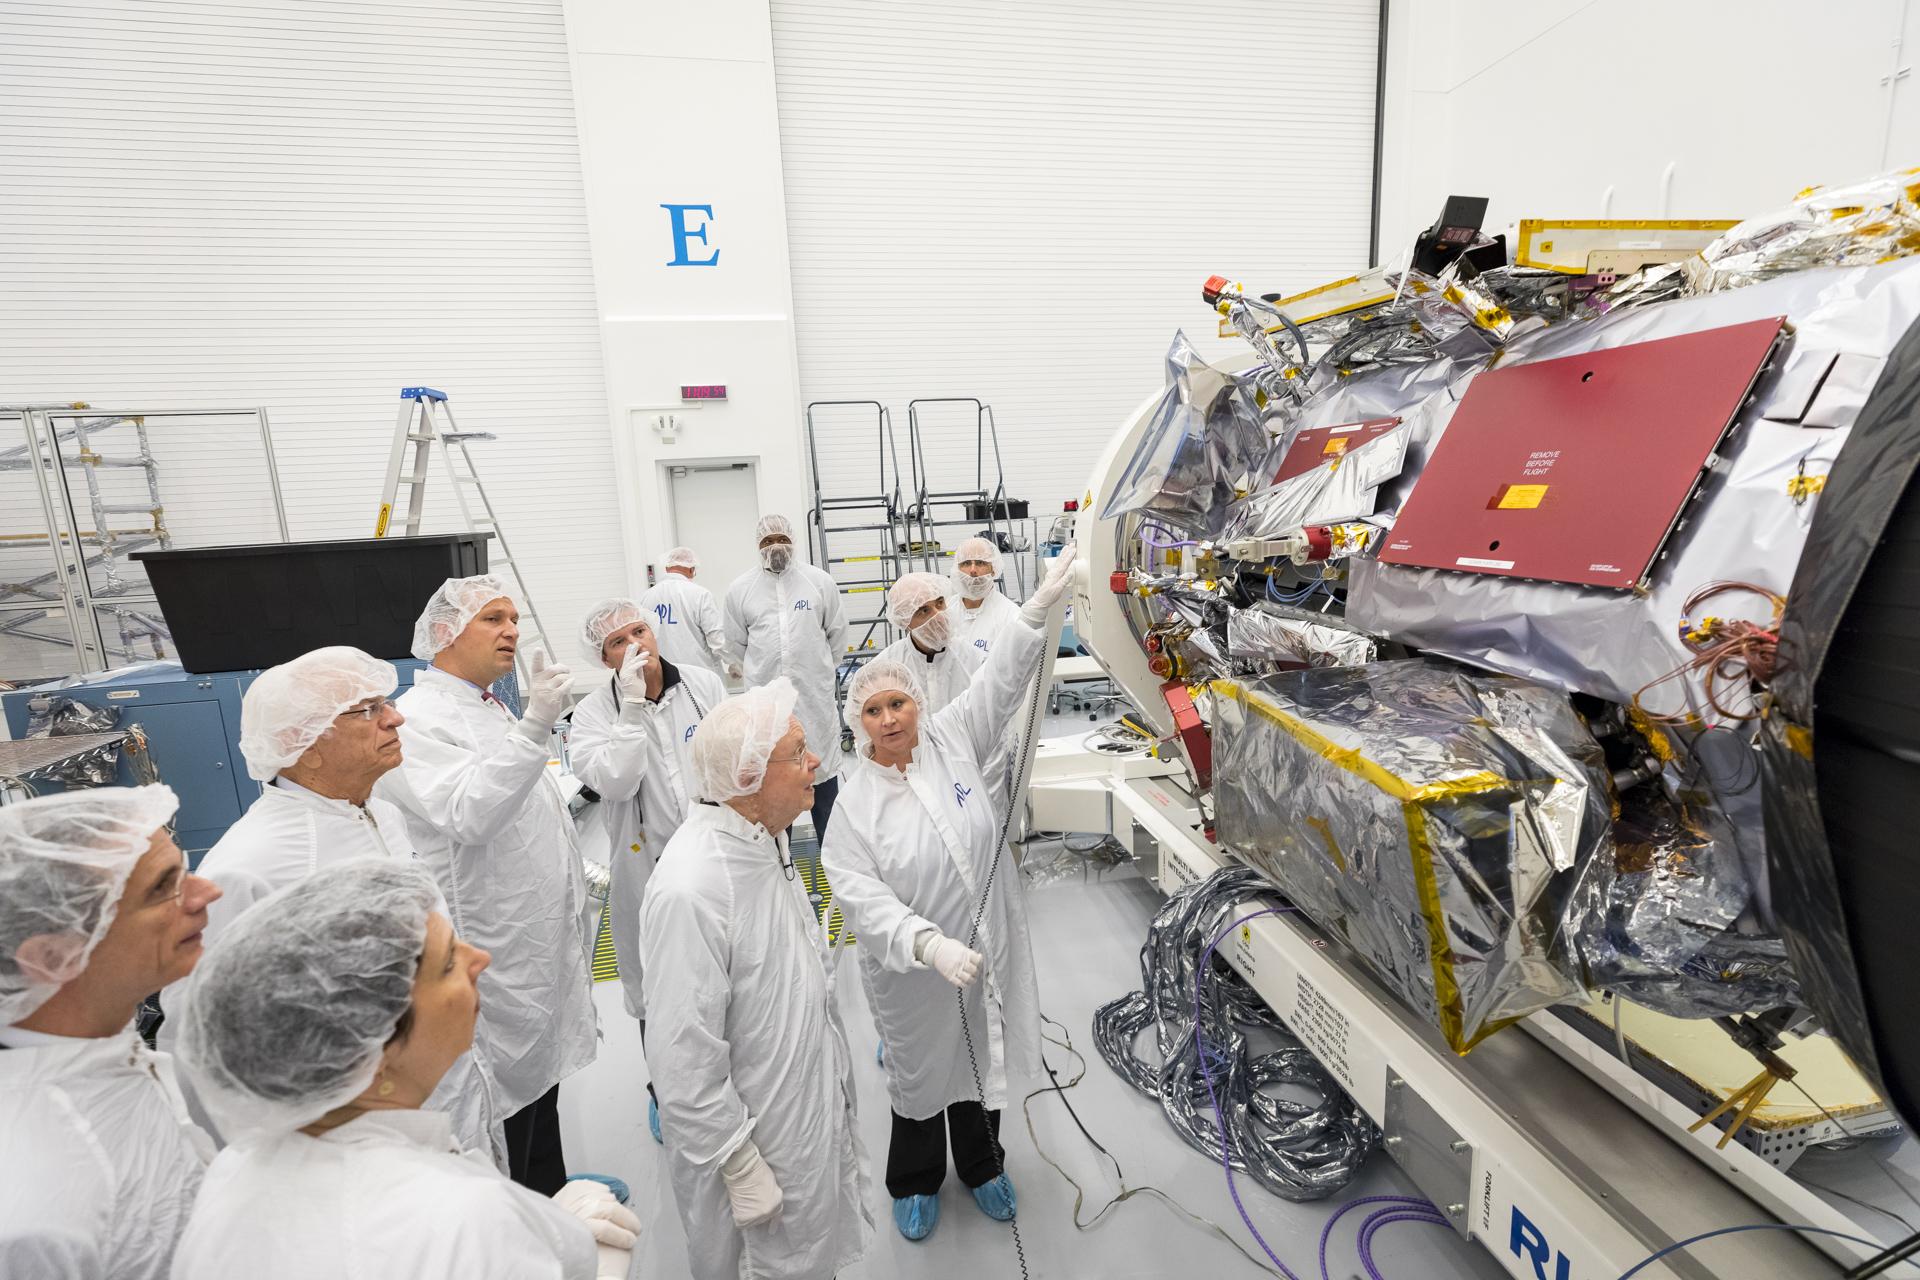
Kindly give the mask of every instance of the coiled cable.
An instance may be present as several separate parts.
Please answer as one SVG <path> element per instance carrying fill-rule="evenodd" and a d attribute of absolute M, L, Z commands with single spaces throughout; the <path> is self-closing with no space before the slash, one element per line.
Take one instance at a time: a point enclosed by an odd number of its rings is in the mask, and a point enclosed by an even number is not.
<path fill-rule="evenodd" d="M 1241 977 L 1221 962 L 1201 982 L 1202 953 L 1236 907 L 1272 897 L 1272 887 L 1253 869 L 1229 867 L 1171 896 L 1155 915 L 1140 953 L 1143 989 L 1108 1003 L 1094 1012 L 1093 1033 L 1098 1052 L 1113 1070 L 1136 1089 L 1159 1102 L 1177 1133 L 1193 1148 L 1215 1158 L 1227 1151 L 1227 1164 L 1283 1198 L 1298 1202 L 1326 1198 L 1347 1186 L 1379 1143 L 1380 1131 Z M 1271 1052 L 1252 1054 L 1246 1031 L 1257 1027 L 1285 1041 Z M 1149 1025 L 1154 1029 L 1157 1060 L 1142 1058 L 1137 1044 Z M 1318 1102 L 1303 1102 L 1271 1092 L 1279 1084 L 1317 1095 Z"/>

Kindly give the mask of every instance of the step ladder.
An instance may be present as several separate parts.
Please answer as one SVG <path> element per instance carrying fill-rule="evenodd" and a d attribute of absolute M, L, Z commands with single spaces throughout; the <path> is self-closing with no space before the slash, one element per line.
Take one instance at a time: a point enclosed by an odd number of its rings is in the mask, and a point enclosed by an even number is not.
<path fill-rule="evenodd" d="M 842 595 L 849 624 L 848 651 L 836 656 L 836 696 L 841 703 L 851 674 L 897 637 L 886 615 L 886 590 L 902 573 L 901 535 L 905 527 L 899 468 L 890 411 L 877 400 L 815 401 L 806 405 L 805 422 L 812 498 L 808 513 L 809 552 L 813 563 L 831 576 Z M 829 494 L 821 470 L 820 443 L 823 435 L 851 431 L 874 440 L 877 470 L 871 492 Z"/>
<path fill-rule="evenodd" d="M 1034 546 L 1035 523 L 1028 517 L 1013 517 L 1006 491 L 1005 472 L 992 407 L 973 397 L 916 398 L 908 404 L 908 442 L 913 501 L 902 512 L 903 524 L 911 536 L 902 545 L 903 559 L 933 573 L 950 573 L 959 539 L 978 533 L 1008 552 L 1004 561 L 1014 569 L 1015 588 L 1009 597 L 1023 600 L 1027 587 L 1023 554 L 1011 554 L 1015 532 L 1026 529 L 1028 549 Z M 934 487 L 935 461 L 929 459 L 928 438 L 945 434 L 956 438 L 937 443 L 962 446 L 970 429 L 976 466 L 971 488 L 942 489 Z M 973 514 L 974 510 L 984 511 L 984 519 Z"/>
<path fill-rule="evenodd" d="M 467 447 L 472 442 L 498 439 L 492 432 L 463 432 L 458 429 L 446 393 L 427 387 L 405 387 L 399 392 L 402 400 L 374 536 L 382 539 L 397 529 L 403 537 L 421 534 L 426 490 L 436 446 L 467 532 L 491 534 L 493 545 L 488 557 L 488 572 L 507 577 L 522 609 L 520 656 L 530 652 L 529 636 L 556 662 L 566 658 L 544 630 L 518 565 Z M 396 516 L 396 503 L 403 485 L 407 494 L 403 516 Z M 529 676 L 523 655 L 516 661 L 523 679 Z M 509 704 L 518 706 L 516 688 Z"/>

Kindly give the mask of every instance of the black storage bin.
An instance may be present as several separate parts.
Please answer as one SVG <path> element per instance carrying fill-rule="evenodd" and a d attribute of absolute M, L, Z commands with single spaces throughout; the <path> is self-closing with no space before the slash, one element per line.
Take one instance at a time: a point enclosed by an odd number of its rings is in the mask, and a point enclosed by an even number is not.
<path fill-rule="evenodd" d="M 1014 520 L 1029 518 L 1029 504 L 1027 500 L 1004 499 L 997 501 L 969 500 L 964 503 L 965 519 L 969 521 Z"/>
<path fill-rule="evenodd" d="M 455 534 L 143 551 L 130 555 L 145 567 L 183 668 L 191 674 L 270 667 L 325 645 L 351 645 L 379 658 L 409 658 L 414 624 L 432 593 L 449 577 L 473 576 L 487 571 L 487 533 Z"/>

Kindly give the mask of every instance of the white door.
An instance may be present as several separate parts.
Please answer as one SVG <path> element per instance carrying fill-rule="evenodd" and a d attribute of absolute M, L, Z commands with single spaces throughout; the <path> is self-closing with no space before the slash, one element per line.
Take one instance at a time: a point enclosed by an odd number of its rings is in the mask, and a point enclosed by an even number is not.
<path fill-rule="evenodd" d="M 753 532 L 760 515 L 755 467 L 749 462 L 674 463 L 666 468 L 670 500 L 673 544 L 691 547 L 701 561 L 696 580 L 722 600 L 731 581 L 759 563 Z M 796 539 L 804 554 L 804 530 L 796 528 Z"/>

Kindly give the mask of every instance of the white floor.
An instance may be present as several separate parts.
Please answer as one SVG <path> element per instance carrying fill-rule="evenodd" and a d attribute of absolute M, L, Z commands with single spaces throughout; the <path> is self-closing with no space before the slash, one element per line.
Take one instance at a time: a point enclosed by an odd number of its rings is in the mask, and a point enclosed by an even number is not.
<path fill-rule="evenodd" d="M 1090 1020 L 1094 1007 L 1139 986 L 1137 952 L 1160 895 L 1129 868 L 1060 875 L 1058 865 L 1030 882 L 1029 895 L 1043 1008 L 1087 1058 L 1085 1081 L 1070 1093 L 1082 1121 L 1119 1161 L 1130 1186 L 1158 1186 L 1257 1255 L 1260 1250 L 1236 1212 L 1220 1165 L 1184 1145 L 1155 1106 L 1122 1084 L 1093 1051 Z M 1107 1166 L 1076 1129 L 1057 1096 L 1048 1093 L 1032 1100 L 1033 1137 L 1016 1106 L 1004 1117 L 1003 1138 L 1020 1205 L 1018 1220 L 1031 1277 L 1151 1280 L 1179 1275 L 1250 1276 L 1261 1270 L 1206 1228 L 1191 1224 L 1151 1196 L 1138 1196 L 1114 1208 L 1099 1225 L 1077 1232 L 1072 1223 L 1074 1189 L 1035 1150 L 1035 1140 L 1088 1189 L 1083 1222 L 1120 1190 Z M 562 1111 L 569 1168 L 615 1174 L 631 1184 L 634 1206 L 647 1228 L 634 1274 L 648 1280 L 682 1280 L 689 1275 L 681 1230 L 659 1152 L 646 1130 L 646 1071 L 635 1023 L 623 1013 L 617 982 L 596 988 L 605 1039 L 597 1062 L 562 1086 Z M 872 1209 L 878 1227 L 868 1257 L 842 1279 L 1019 1276 L 1011 1230 L 984 1217 L 955 1178 L 942 1191 L 942 1219 L 930 1239 L 914 1245 L 897 1235 L 881 1178 L 890 1114 L 881 1068 L 872 1059 L 874 1033 L 853 957 L 844 957 L 838 997 L 855 1049 L 861 1127 L 874 1168 Z M 1349 1196 L 1414 1193 L 1385 1156 L 1378 1157 L 1345 1195 L 1323 1204 L 1290 1205 L 1241 1178 L 1240 1199 L 1267 1242 L 1300 1280 L 1318 1280 L 1318 1238 L 1329 1213 Z M 1375 1260 L 1386 1280 L 1463 1280 L 1502 1275 L 1491 1257 L 1443 1228 L 1401 1223 L 1375 1236 Z M 1353 1236 L 1364 1209 L 1343 1218 L 1328 1256 L 1333 1280 L 1355 1280 L 1362 1275 Z M 1050 1046 L 1047 1058 L 1064 1079 L 1070 1078 L 1070 1055 Z"/>

